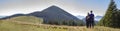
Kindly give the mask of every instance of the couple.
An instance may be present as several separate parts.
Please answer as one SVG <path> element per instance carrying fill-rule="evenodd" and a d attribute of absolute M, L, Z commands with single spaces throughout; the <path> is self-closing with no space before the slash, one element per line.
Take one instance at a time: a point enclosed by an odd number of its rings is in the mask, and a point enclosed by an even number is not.
<path fill-rule="evenodd" d="M 93 11 L 90 11 L 90 15 L 88 12 L 88 15 L 86 17 L 86 26 L 87 28 L 91 28 L 94 27 L 94 16 Z"/>

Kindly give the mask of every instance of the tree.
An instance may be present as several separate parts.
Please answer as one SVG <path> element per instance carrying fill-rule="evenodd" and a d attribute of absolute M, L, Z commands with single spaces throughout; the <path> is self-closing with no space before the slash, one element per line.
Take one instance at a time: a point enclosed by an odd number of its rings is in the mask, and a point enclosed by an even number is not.
<path fill-rule="evenodd" d="M 119 14 L 120 10 L 119 12 L 114 1 L 112 0 L 111 1 L 108 8 L 104 17 L 100 20 L 99 25 L 103 26 L 112 27 L 117 28 L 115 27 L 120 28 L 120 12 Z"/>

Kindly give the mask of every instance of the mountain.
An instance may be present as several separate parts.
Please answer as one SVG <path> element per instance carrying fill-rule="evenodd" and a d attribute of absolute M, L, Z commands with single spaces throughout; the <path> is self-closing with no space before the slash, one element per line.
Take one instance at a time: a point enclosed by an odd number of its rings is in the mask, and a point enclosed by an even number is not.
<path fill-rule="evenodd" d="M 100 21 L 103 16 L 95 16 L 95 23 L 96 25 L 99 21 L 99 19 Z M 82 16 L 78 15 L 80 16 L 75 16 L 80 19 L 85 23 L 86 23 L 85 18 L 86 17 Z"/>
<path fill-rule="evenodd" d="M 39 17 L 41 17 L 45 20 L 42 22 L 46 23 L 55 24 L 57 23 L 58 25 L 60 23 L 61 24 L 65 22 L 65 23 L 70 22 L 78 23 L 82 24 L 84 22 L 82 21 L 76 17 L 72 15 L 60 8 L 56 6 L 52 6 L 50 7 L 49 7 L 46 9 L 40 12 L 41 11 L 34 12 L 27 15 L 29 15 Z"/>
<path fill-rule="evenodd" d="M 76 17 L 84 21 L 85 20 L 85 16 L 81 16 L 80 15 L 76 16 Z M 95 16 L 95 20 L 98 21 L 104 16 Z"/>
<path fill-rule="evenodd" d="M 104 16 L 97 16 L 96 15 L 95 20 L 98 21 Z"/>
<path fill-rule="evenodd" d="M 13 21 L 23 22 L 30 23 L 42 23 L 43 20 L 44 19 L 33 16 L 16 16 L 18 17 L 13 17 L 6 20 Z"/>
<path fill-rule="evenodd" d="M 51 6 L 47 8 L 42 11 L 38 11 L 28 14 L 14 14 L 14 15 L 3 18 L 1 19 L 9 19 L 14 17 L 23 16 L 34 16 L 39 18 L 43 18 L 44 21 L 42 22 L 46 24 L 51 24 L 64 25 L 84 25 L 84 22 L 76 17 L 72 15 L 60 8 L 56 6 Z"/>
<path fill-rule="evenodd" d="M 0 18 L 3 18 L 8 16 L 0 16 Z"/>
<path fill-rule="evenodd" d="M 86 22 L 85 18 L 84 17 L 83 19 L 81 19 L 85 24 Z M 96 25 L 97 24 L 98 24 L 99 21 L 98 20 L 94 20 Z"/>
<path fill-rule="evenodd" d="M 19 16 L 25 16 L 25 14 L 15 14 L 11 16 L 7 16 L 3 18 L 1 18 L 0 19 L 2 19 L 2 20 L 11 18 Z"/>
<path fill-rule="evenodd" d="M 86 17 L 79 15 L 75 17 L 78 17 L 76 18 L 82 19 Z"/>

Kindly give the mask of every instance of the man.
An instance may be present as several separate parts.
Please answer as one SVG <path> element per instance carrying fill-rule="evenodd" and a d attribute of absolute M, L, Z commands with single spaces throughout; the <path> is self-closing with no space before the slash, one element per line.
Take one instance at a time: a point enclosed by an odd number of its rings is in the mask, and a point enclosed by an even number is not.
<path fill-rule="evenodd" d="M 94 16 L 93 11 L 90 11 L 89 18 L 90 16 L 90 26 L 93 27 L 94 27 Z"/>

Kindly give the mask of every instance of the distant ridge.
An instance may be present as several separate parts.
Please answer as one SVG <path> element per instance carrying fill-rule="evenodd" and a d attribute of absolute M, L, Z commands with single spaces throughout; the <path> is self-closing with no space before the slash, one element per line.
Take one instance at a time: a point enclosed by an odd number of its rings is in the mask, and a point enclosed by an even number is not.
<path fill-rule="evenodd" d="M 51 6 L 47 8 L 42 11 L 38 11 L 28 14 L 16 14 L 9 17 L 8 18 L 20 16 L 34 16 L 39 18 L 43 18 L 44 22 L 43 20 L 43 23 L 50 24 L 60 24 L 65 23 L 65 24 L 69 22 L 73 22 L 75 24 L 83 25 L 83 21 L 82 21 L 76 17 L 72 15 L 60 8 L 56 6 Z M 5 17 L 5 19 L 6 19 L 6 18 Z"/>
<path fill-rule="evenodd" d="M 15 14 L 11 16 L 7 16 L 3 18 L 0 18 L 2 20 L 11 18 L 21 16 L 25 16 L 25 14 Z"/>

